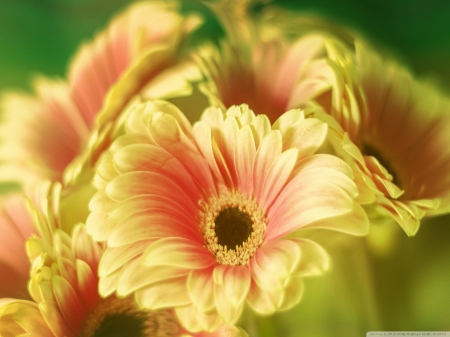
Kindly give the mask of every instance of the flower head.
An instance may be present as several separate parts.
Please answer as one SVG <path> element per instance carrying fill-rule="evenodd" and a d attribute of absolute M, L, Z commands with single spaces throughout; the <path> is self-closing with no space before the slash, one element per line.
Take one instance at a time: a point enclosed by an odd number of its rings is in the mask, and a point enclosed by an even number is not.
<path fill-rule="evenodd" d="M 119 114 L 132 98 L 146 84 L 154 86 L 162 81 L 158 76 L 168 68 L 175 65 L 182 57 L 181 46 L 186 37 L 200 23 L 197 16 L 182 16 L 178 11 L 178 3 L 174 1 L 149 1 L 134 4 L 112 21 L 106 30 L 101 33 L 92 41 L 82 46 L 70 65 L 67 80 L 51 80 L 40 77 L 34 82 L 35 95 L 10 93 L 3 97 L 1 109 L 4 120 L 1 127 L 2 141 L 0 156 L 5 162 L 1 179 L 18 181 L 26 186 L 40 180 L 63 181 L 73 183 L 80 173 L 80 160 L 89 170 L 94 166 L 102 143 L 110 139 L 114 124 Z M 166 91 L 163 86 L 155 96 L 164 97 Z M 87 180 L 92 178 L 89 174 Z"/>
<path fill-rule="evenodd" d="M 375 196 L 377 214 L 396 220 L 408 235 L 413 235 L 418 231 L 421 219 L 427 215 L 441 214 L 449 211 L 447 205 L 450 195 L 450 155 L 446 145 L 450 142 L 450 121 L 449 117 L 450 101 L 429 84 L 415 80 L 409 72 L 392 61 L 383 59 L 362 41 L 355 39 L 356 50 L 355 61 L 351 66 L 354 81 L 352 85 L 359 87 L 362 99 L 360 120 L 356 128 L 351 133 L 342 122 L 341 138 L 344 149 L 355 161 L 358 170 Z"/>
<path fill-rule="evenodd" d="M 26 246 L 31 265 L 31 278 L 28 285 L 29 292 L 34 301 L 7 299 L 0 300 L 0 333 L 6 336 L 27 334 L 46 337 L 73 336 L 89 337 L 112 336 L 173 337 L 186 336 L 186 331 L 179 322 L 172 309 L 153 311 L 140 309 L 136 304 L 133 297 L 119 298 L 113 295 L 102 299 L 98 292 L 98 264 L 103 251 L 102 247 L 87 234 L 84 223 L 76 225 L 71 236 L 61 230 L 58 214 L 58 188 L 56 183 L 49 191 L 47 198 L 43 202 L 43 208 L 39 210 L 30 204 L 30 210 L 39 234 L 29 239 Z M 202 333 L 198 337 L 246 336 L 240 329 L 224 325 L 212 334 Z"/>
<path fill-rule="evenodd" d="M 285 237 L 301 228 L 318 227 L 333 229 L 357 235 L 366 234 L 369 223 L 360 205 L 353 200 L 358 191 L 351 178 L 352 172 L 346 164 L 335 156 L 314 154 L 326 137 L 327 125 L 314 118 L 306 118 L 303 111 L 293 110 L 283 114 L 272 126 L 265 115 L 256 116 L 246 105 L 231 107 L 225 114 L 218 108 L 207 108 L 199 122 L 192 127 L 181 112 L 174 106 L 161 100 L 136 106 L 126 121 L 127 133 L 116 141 L 99 166 L 94 180 L 98 191 L 89 204 L 92 211 L 87 221 L 87 228 L 95 240 L 105 241 L 107 247 L 99 265 L 100 291 L 104 296 L 116 291 L 120 297 L 134 292 L 141 307 L 156 309 L 174 307 L 180 321 L 191 331 L 212 330 L 223 321 L 232 324 L 237 320 L 246 302 L 259 313 L 267 313 L 290 308 L 299 301 L 303 290 L 301 277 L 321 273 L 328 268 L 328 257 L 319 245 L 310 240 Z"/>

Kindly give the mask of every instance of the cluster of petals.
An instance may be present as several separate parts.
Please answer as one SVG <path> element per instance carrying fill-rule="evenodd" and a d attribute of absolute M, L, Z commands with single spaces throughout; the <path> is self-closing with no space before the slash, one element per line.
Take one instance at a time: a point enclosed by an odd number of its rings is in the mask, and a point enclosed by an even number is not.
<path fill-rule="evenodd" d="M 442 214 L 449 211 L 448 204 L 450 193 L 450 154 L 448 147 L 450 140 L 450 100 L 443 95 L 431 84 L 415 80 L 409 72 L 401 66 L 378 55 L 368 46 L 356 40 L 356 52 L 355 73 L 364 98 L 364 111 L 357 133 L 350 139 L 353 143 L 346 141 L 348 152 L 353 155 L 365 176 L 369 186 L 374 190 L 377 204 L 384 213 L 396 220 L 408 235 L 414 235 L 418 231 L 421 219 L 427 215 Z M 361 156 L 356 150 L 356 146 L 363 156 Z"/>
<path fill-rule="evenodd" d="M 208 108 L 203 114 L 201 120 L 192 126 L 177 107 L 163 101 L 152 101 L 135 107 L 126 120 L 126 134 L 116 140 L 99 166 L 94 181 L 98 191 L 90 202 L 91 213 L 87 221 L 87 229 L 96 241 L 104 241 L 107 246 L 99 266 L 100 292 L 104 297 L 116 291 L 118 297 L 134 293 L 141 307 L 154 309 L 174 307 L 180 321 L 191 331 L 213 330 L 223 321 L 232 324 L 238 319 L 246 302 L 258 313 L 269 314 L 278 310 L 289 309 L 299 301 L 303 291 L 302 276 L 321 274 L 328 266 L 328 257 L 319 245 L 311 240 L 285 237 L 300 228 L 321 227 L 358 235 L 367 234 L 368 220 L 362 208 L 354 199 L 358 191 L 352 179 L 352 171 L 342 160 L 327 154 L 314 154 L 326 138 L 327 124 L 313 118 L 306 118 L 303 111 L 293 110 L 283 114 L 272 126 L 266 115 L 256 115 L 245 105 L 232 107 L 225 112 L 218 108 Z M 227 258 L 247 247 L 229 247 L 213 253 L 205 224 L 209 204 L 228 198 L 236 199 L 237 207 L 257 207 L 262 213 L 254 216 L 263 222 L 262 232 L 255 235 L 260 241 L 253 245 L 253 236 L 249 236 L 250 253 L 237 259 Z"/>
<path fill-rule="evenodd" d="M 30 279 L 28 283 L 29 300 L 14 298 L 12 294 L 0 300 L 0 335 L 5 336 L 27 335 L 47 337 L 74 336 L 90 337 L 110 334 L 112 327 L 136 333 L 136 336 L 174 337 L 183 336 L 213 337 L 228 336 L 246 336 L 245 332 L 233 326 L 223 325 L 213 333 L 191 334 L 182 327 L 172 310 L 151 311 L 139 309 L 132 296 L 121 300 L 114 295 L 102 299 L 98 292 L 98 265 L 104 249 L 87 234 L 85 225 L 81 223 L 75 226 L 71 235 L 62 230 L 60 221 L 57 213 L 60 187 L 56 183 L 47 192 L 47 197 L 42 200 L 42 208 L 29 204 L 30 212 L 37 234 L 26 241 L 26 249 L 29 259 Z M 115 326 L 112 320 L 118 321 Z M 23 243 L 19 246 L 24 247 Z"/>

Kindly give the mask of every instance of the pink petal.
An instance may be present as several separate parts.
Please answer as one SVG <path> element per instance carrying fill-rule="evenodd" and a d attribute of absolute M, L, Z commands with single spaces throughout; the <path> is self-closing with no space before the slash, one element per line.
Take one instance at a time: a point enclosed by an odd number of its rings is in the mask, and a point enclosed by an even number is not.
<path fill-rule="evenodd" d="M 111 247 L 116 247 L 144 240 L 157 238 L 178 237 L 188 238 L 200 242 L 201 236 L 197 228 L 191 223 L 187 223 L 182 219 L 163 209 L 151 209 L 148 211 L 145 210 L 131 215 L 127 217 L 115 227 L 108 239 L 108 245 Z"/>
<path fill-rule="evenodd" d="M 76 293 L 70 284 L 63 278 L 59 276 L 55 275 L 52 279 L 54 293 L 60 309 L 65 319 L 70 326 L 73 330 L 79 332 L 82 328 L 86 313 L 84 308 L 81 302 Z"/>
<path fill-rule="evenodd" d="M 40 303 L 39 304 L 39 308 L 43 315 L 45 320 L 55 336 L 60 336 L 75 337 L 78 335 L 71 328 L 68 324 L 66 320 L 60 310 L 57 303 L 53 302 L 45 301 Z"/>
<path fill-rule="evenodd" d="M 215 154 L 213 150 L 213 142 L 211 126 L 207 122 L 200 121 L 195 124 L 193 130 L 197 145 L 199 148 L 202 154 L 207 160 L 209 164 L 211 169 L 215 175 L 218 180 L 223 181 L 229 177 L 223 178 L 222 173 L 216 161 Z M 217 146 L 217 144 L 214 145 Z"/>
<path fill-rule="evenodd" d="M 98 244 L 94 242 L 91 236 L 87 232 L 86 226 L 82 225 L 77 225 L 74 230 L 72 237 L 72 249 L 75 254 L 76 259 L 82 260 L 87 263 L 94 274 L 97 274 L 98 263 L 99 263 L 102 251 Z"/>
<path fill-rule="evenodd" d="M 223 321 L 216 311 L 211 311 L 207 313 L 199 311 L 194 305 L 189 305 L 182 307 L 177 307 L 175 311 L 180 322 L 186 329 L 192 332 L 200 332 L 195 334 L 196 337 L 200 334 L 200 336 L 208 336 L 211 334 L 207 331 L 216 331 L 217 329 Z M 206 332 L 201 332 L 203 330 Z"/>
<path fill-rule="evenodd" d="M 256 149 L 252 132 L 250 126 L 245 126 L 238 132 L 235 145 L 234 156 L 234 162 L 237 173 L 237 175 L 239 186 L 239 190 L 244 193 L 249 197 L 252 195 L 253 189 L 253 168 L 256 155 Z"/>
<path fill-rule="evenodd" d="M 119 222 L 123 221 L 134 214 L 146 211 L 151 212 L 155 212 L 159 210 L 172 214 L 173 216 L 183 220 L 186 223 L 193 223 L 197 222 L 198 208 L 193 206 L 192 203 L 187 202 L 182 204 L 177 203 L 174 199 L 167 196 L 163 196 L 156 194 L 151 194 L 152 191 L 149 191 L 149 194 L 131 197 L 118 203 L 109 213 L 109 218 L 114 221 Z"/>
<path fill-rule="evenodd" d="M 311 35 L 302 38 L 292 45 L 278 72 L 274 91 L 274 95 L 285 95 L 291 91 L 295 80 L 298 73 L 295 69 L 303 68 L 307 64 L 313 59 L 317 57 L 324 52 L 324 39 L 318 36 Z"/>
<path fill-rule="evenodd" d="M 143 263 L 148 266 L 157 266 L 166 265 L 189 269 L 201 269 L 209 267 L 216 262 L 214 255 L 202 245 L 184 238 L 168 237 L 170 238 L 160 239 L 149 246 L 143 255 Z"/>
<path fill-rule="evenodd" d="M 98 280 L 97 276 L 93 273 L 91 269 L 87 263 L 81 260 L 77 260 L 76 268 L 77 268 L 78 285 L 80 290 L 81 298 L 83 302 L 84 306 L 88 312 L 93 311 L 98 302 L 99 298 L 97 289 L 98 287 Z"/>
<path fill-rule="evenodd" d="M 264 182 L 264 187 L 261 198 L 259 201 L 261 209 L 268 209 L 285 185 L 287 181 L 290 176 L 298 157 L 298 150 L 294 148 L 285 151 L 277 157 L 274 161 L 271 166 Z"/>
<path fill-rule="evenodd" d="M 355 201 L 348 195 L 346 191 L 331 182 L 320 174 L 320 169 L 319 172 L 313 172 L 310 174 L 298 175 L 292 180 L 288 184 L 280 194 L 269 211 L 268 216 L 269 222 L 266 233 L 266 240 L 269 240 L 281 237 L 299 228 L 304 227 L 317 221 L 345 214 L 351 212 L 355 209 Z M 350 186 L 354 185 L 350 179 L 346 178 Z M 337 229 L 341 226 L 337 223 Z"/>
<path fill-rule="evenodd" d="M 275 160 L 281 153 L 282 147 L 282 142 L 281 133 L 277 130 L 273 130 L 263 139 L 260 146 L 257 151 L 253 170 L 254 172 L 253 178 L 254 194 L 257 199 L 261 201 L 264 184 L 270 168 L 272 164 Z"/>
<path fill-rule="evenodd" d="M 139 171 L 135 172 L 129 172 L 121 174 L 108 183 L 105 190 L 108 196 L 117 201 L 121 201 L 137 195 L 148 194 L 156 194 L 169 196 L 173 195 L 180 204 L 184 204 L 190 200 L 187 194 L 181 188 L 181 187 L 168 177 L 160 173 L 143 171 Z"/>
<path fill-rule="evenodd" d="M 185 168 L 189 172 L 196 183 L 201 188 L 206 191 L 214 191 L 215 189 L 213 178 L 207 162 L 201 154 L 195 145 L 185 134 L 180 127 L 175 118 L 167 114 L 153 118 L 149 127 L 152 136 L 156 143 L 176 158 Z"/>

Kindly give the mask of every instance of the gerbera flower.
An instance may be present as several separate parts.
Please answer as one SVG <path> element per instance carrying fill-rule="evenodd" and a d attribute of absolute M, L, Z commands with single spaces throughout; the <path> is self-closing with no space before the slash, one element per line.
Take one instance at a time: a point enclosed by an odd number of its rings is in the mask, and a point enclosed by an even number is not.
<path fill-rule="evenodd" d="M 200 90 L 206 94 L 211 105 L 223 108 L 245 103 L 257 113 L 266 114 L 272 123 L 284 112 L 293 108 L 303 108 L 311 99 L 326 106 L 327 110 L 334 109 L 346 114 L 347 132 L 352 132 L 359 120 L 358 102 L 360 95 L 354 93 L 357 89 L 343 83 L 341 68 L 345 68 L 353 62 L 351 48 L 343 41 L 323 30 L 300 29 L 296 39 L 285 37 L 281 32 L 269 33 L 271 25 L 262 20 L 260 24 L 252 28 L 261 31 L 249 41 L 240 39 L 230 32 L 232 43 L 225 39 L 218 48 L 211 45 L 200 48 L 195 56 L 205 80 L 200 85 Z"/>
<path fill-rule="evenodd" d="M 118 113 L 144 85 L 149 83 L 155 85 L 163 80 L 157 77 L 166 69 L 177 63 L 182 54 L 180 48 L 187 35 L 200 23 L 196 16 L 181 16 L 178 12 L 178 3 L 174 1 L 161 2 L 150 1 L 135 4 L 111 22 L 108 28 L 89 43 L 84 45 L 76 55 L 70 65 L 67 80 L 51 80 L 40 78 L 35 81 L 35 96 L 16 93 L 6 94 L 2 101 L 3 124 L 1 130 L 3 140 L 0 154 L 5 166 L 2 172 L 2 179 L 19 181 L 26 186 L 31 182 L 42 179 L 50 179 L 54 181 L 62 181 L 64 173 L 68 183 L 73 181 L 80 172 L 76 168 L 63 173 L 76 156 L 90 157 L 91 153 L 81 154 L 85 151 L 90 151 L 89 147 L 108 139 L 108 131 L 112 130 L 111 124 L 118 117 Z M 106 110 L 99 122 L 94 122 L 103 107 Z M 171 92 L 181 89 L 177 85 L 173 85 Z M 160 89 L 161 98 L 166 96 L 164 90 Z M 96 164 L 89 161 L 89 168 Z M 107 93 L 114 92 L 113 98 Z"/>
<path fill-rule="evenodd" d="M 32 263 L 31 276 L 28 289 L 35 302 L 11 299 L 0 300 L 0 334 L 5 336 L 26 334 L 45 337 L 74 336 L 88 337 L 113 336 L 126 336 L 169 337 L 188 336 L 187 332 L 180 324 L 172 310 L 151 311 L 138 309 L 133 297 L 119 298 L 112 296 L 101 298 L 98 293 L 98 278 L 97 273 L 98 265 L 103 249 L 87 234 L 84 224 L 77 224 L 71 236 L 59 228 L 60 224 L 56 213 L 59 187 L 54 185 L 43 205 L 43 213 L 32 206 L 32 214 L 40 235 L 27 240 L 27 252 Z M 201 333 L 194 336 L 245 336 L 241 329 L 229 326 L 223 326 L 213 333 Z"/>
<path fill-rule="evenodd" d="M 0 278 L 0 298 L 6 297 L 25 298 L 29 298 L 27 291 L 27 283 L 29 276 L 30 264 L 27 257 L 25 249 L 25 241 L 35 233 L 31 219 L 28 215 L 24 201 L 18 194 L 13 196 L 3 197 L 0 203 Z"/>
<path fill-rule="evenodd" d="M 95 185 L 99 190 L 89 204 L 92 212 L 87 221 L 88 230 L 96 241 L 106 241 L 107 247 L 99 265 L 100 293 L 105 296 L 116 291 L 118 296 L 126 296 L 134 292 L 140 305 L 154 310 L 173 306 L 180 321 L 191 331 L 215 329 L 222 321 L 231 324 L 238 319 L 246 302 L 257 312 L 267 314 L 290 308 L 299 301 L 303 291 L 302 276 L 321 274 L 328 266 L 328 258 L 323 249 L 311 240 L 285 237 L 300 228 L 323 227 L 357 235 L 365 234 L 368 229 L 368 220 L 361 206 L 354 201 L 357 191 L 350 168 L 335 156 L 314 154 L 326 137 L 327 125 L 314 118 L 305 119 L 303 111 L 293 110 L 282 115 L 272 126 L 265 115 L 256 116 L 246 105 L 229 108 L 225 114 L 218 108 L 207 109 L 193 129 L 184 115 L 174 106 L 164 101 L 154 101 L 136 107 L 127 118 L 126 134 L 113 143 L 109 155 L 102 160 L 95 177 Z"/>
<path fill-rule="evenodd" d="M 391 61 L 382 58 L 361 41 L 356 40 L 356 61 L 354 70 L 357 80 L 355 84 L 361 88 L 364 97 L 363 114 L 357 132 L 344 140 L 347 151 L 355 157 L 369 184 L 376 194 L 376 202 L 381 213 L 390 216 L 396 220 L 408 235 L 413 235 L 418 231 L 421 218 L 427 215 L 441 214 L 449 211 L 450 185 L 450 154 L 448 147 L 450 140 L 450 100 L 439 93 L 437 89 L 429 84 L 415 80 L 408 71 Z"/>

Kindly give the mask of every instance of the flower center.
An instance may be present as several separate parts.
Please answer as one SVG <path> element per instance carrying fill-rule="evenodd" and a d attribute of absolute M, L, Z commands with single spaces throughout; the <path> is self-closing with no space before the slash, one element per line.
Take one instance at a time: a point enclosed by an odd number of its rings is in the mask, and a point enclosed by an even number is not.
<path fill-rule="evenodd" d="M 401 188 L 401 183 L 398 176 L 397 172 L 393 168 L 393 166 L 391 162 L 384 157 L 378 149 L 369 144 L 365 143 L 363 143 L 362 150 L 363 154 L 367 156 L 371 156 L 376 158 L 381 165 L 387 170 L 392 177 L 392 182 L 400 188 Z"/>
<path fill-rule="evenodd" d="M 86 318 L 84 327 L 80 337 L 125 337 L 129 336 L 138 337 L 174 337 L 179 335 L 179 327 L 173 314 L 166 310 L 154 311 L 139 310 L 136 306 L 132 298 L 121 299 L 114 296 L 111 296 L 105 299 L 102 299 L 92 313 Z"/>
<path fill-rule="evenodd" d="M 201 220 L 200 225 L 205 241 L 205 246 L 215 255 L 216 259 L 220 264 L 235 265 L 246 265 L 263 241 L 266 227 L 266 219 L 263 212 L 257 204 L 255 200 L 249 199 L 244 195 L 236 191 L 226 191 L 221 192 L 219 196 L 212 196 L 206 202 L 202 201 L 200 215 Z"/>

